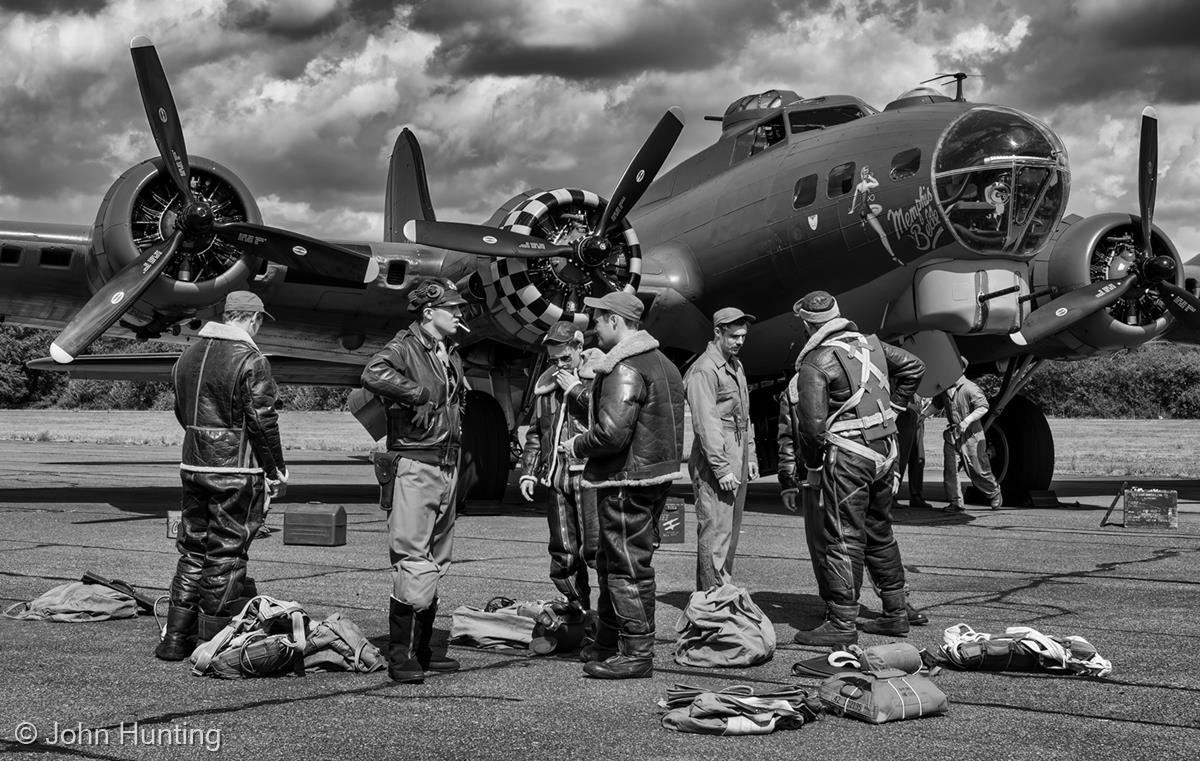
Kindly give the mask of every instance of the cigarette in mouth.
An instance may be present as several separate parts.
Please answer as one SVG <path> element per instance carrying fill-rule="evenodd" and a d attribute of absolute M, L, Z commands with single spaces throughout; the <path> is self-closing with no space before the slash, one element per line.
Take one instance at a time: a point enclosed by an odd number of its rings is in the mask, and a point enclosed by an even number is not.
<path fill-rule="evenodd" d="M 469 334 L 471 331 L 468 326 L 460 321 L 457 324 L 457 328 Z"/>

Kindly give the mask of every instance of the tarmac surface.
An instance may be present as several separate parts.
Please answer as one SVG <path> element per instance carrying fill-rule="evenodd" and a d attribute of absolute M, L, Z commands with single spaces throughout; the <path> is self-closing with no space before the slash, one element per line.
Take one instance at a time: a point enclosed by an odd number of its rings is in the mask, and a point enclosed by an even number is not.
<path fill-rule="evenodd" d="M 833 759 L 1195 759 L 1200 751 L 1200 641 L 1196 627 L 1200 601 L 1200 481 L 1142 482 L 1180 491 L 1179 529 L 1137 529 L 1098 525 L 1121 483 L 1098 479 L 1054 484 L 1067 506 L 1049 509 L 899 510 L 895 521 L 913 599 L 933 620 L 907 638 L 921 648 L 937 648 L 944 628 L 962 622 L 987 633 L 1020 623 L 1051 634 L 1084 636 L 1115 666 L 1109 678 L 1095 679 L 1035 673 L 944 671 L 935 678 L 952 703 L 949 715 L 877 726 L 831 716 L 797 730 L 740 738 L 678 734 L 661 728 L 656 702 L 674 682 L 714 688 L 735 684 L 817 687 L 818 681 L 790 676 L 791 664 L 824 651 L 792 645 L 792 634 L 821 619 L 799 517 L 783 511 L 771 479 L 752 484 L 734 576 L 772 620 L 780 643 L 773 660 L 755 668 L 720 671 L 680 667 L 671 658 L 676 625 L 694 577 L 695 522 L 689 507 L 683 544 L 665 544 L 654 557 L 658 580 L 656 671 L 653 679 L 607 682 L 584 678 L 577 660 L 452 647 L 464 670 L 414 686 L 393 684 L 384 672 L 225 681 L 191 676 L 187 665 L 153 659 L 157 627 L 150 616 L 82 625 L 0 619 L 0 753 L 22 758 L 126 759 L 141 758 L 585 759 L 802 758 Z M 178 556 L 165 533 L 165 510 L 178 507 L 177 454 L 170 448 L 0 440 L 0 599 L 6 608 L 89 571 L 125 580 L 153 595 L 164 594 Z M 384 648 L 389 585 L 384 518 L 366 459 L 339 452 L 291 452 L 289 458 L 294 484 L 267 519 L 275 532 L 253 544 L 250 569 L 263 592 L 302 603 L 316 619 L 340 609 Z M 543 513 L 511 492 L 502 504 L 471 504 L 457 522 L 454 565 L 442 588 L 438 629 L 449 630 L 452 608 L 502 595 L 518 599 L 551 599 Z M 281 529 L 287 510 L 311 502 L 344 505 L 348 515 L 347 544 L 338 547 L 283 545 Z M 863 617 L 876 615 L 879 600 L 865 590 Z M 940 506 L 937 474 L 930 471 L 928 497 Z M 864 633 L 863 646 L 887 641 Z"/>

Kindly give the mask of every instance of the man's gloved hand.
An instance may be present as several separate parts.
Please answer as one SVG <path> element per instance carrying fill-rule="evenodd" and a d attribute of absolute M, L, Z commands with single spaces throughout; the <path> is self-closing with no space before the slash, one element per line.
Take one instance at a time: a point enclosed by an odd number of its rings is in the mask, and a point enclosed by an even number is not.
<path fill-rule="evenodd" d="M 428 429 L 433 422 L 438 406 L 431 401 L 414 408 L 413 421 L 415 426 L 424 429 Z"/>
<path fill-rule="evenodd" d="M 267 493 L 271 500 L 277 500 L 282 498 L 286 492 L 286 488 L 289 474 L 285 468 L 279 468 L 274 478 L 268 476 L 266 479 L 266 485 Z"/>
<path fill-rule="evenodd" d="M 533 501 L 533 497 L 536 480 L 531 476 L 521 476 L 519 483 L 519 490 L 522 497 L 528 502 Z"/>
<path fill-rule="evenodd" d="M 901 481 L 901 475 L 898 467 L 892 471 L 891 488 L 891 493 L 894 498 L 898 494 Z"/>
<path fill-rule="evenodd" d="M 718 486 L 723 491 L 735 491 L 741 483 L 735 474 L 730 473 L 723 476 L 718 479 Z"/>
<path fill-rule="evenodd" d="M 797 488 L 786 489 L 781 492 L 781 498 L 786 509 L 791 512 L 797 512 L 798 507 L 797 503 L 799 491 L 798 487 Z"/>

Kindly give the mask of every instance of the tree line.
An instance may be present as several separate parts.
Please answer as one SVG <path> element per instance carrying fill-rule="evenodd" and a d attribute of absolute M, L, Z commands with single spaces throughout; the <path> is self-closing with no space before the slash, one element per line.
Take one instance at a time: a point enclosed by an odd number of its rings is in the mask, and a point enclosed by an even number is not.
<path fill-rule="evenodd" d="M 1023 392 L 1052 417 L 1103 418 L 1200 418 L 1200 350 L 1193 347 L 1154 343 L 1112 356 L 1072 362 L 1046 362 Z M 170 384 L 126 381 L 70 380 L 62 373 L 29 370 L 24 363 L 48 355 L 54 332 L 0 324 L 0 408 L 147 409 L 170 410 L 175 399 Z M 280 385 L 280 401 L 285 410 L 344 410 L 348 388 Z M 121 354 L 178 351 L 178 347 L 158 342 L 104 337 L 93 345 L 92 352 Z M 985 391 L 993 392 L 999 385 L 998 375 L 980 379 Z"/>

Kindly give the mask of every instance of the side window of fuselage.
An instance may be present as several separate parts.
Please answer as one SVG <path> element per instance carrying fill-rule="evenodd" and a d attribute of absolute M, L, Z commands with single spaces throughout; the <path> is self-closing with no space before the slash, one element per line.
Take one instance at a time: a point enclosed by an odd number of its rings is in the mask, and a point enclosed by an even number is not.
<path fill-rule="evenodd" d="M 834 167 L 829 174 L 827 186 L 827 197 L 834 198 L 849 193 L 853 190 L 856 166 L 854 162 L 848 162 Z"/>
<path fill-rule="evenodd" d="M 810 174 L 798 180 L 795 185 L 793 196 L 793 209 L 798 210 L 811 204 L 815 201 L 818 182 L 818 178 L 816 174 Z"/>
<path fill-rule="evenodd" d="M 890 172 L 890 176 L 893 181 L 903 180 L 913 176 L 917 173 L 920 167 L 921 153 L 920 148 L 911 148 L 898 153 L 892 158 Z"/>

